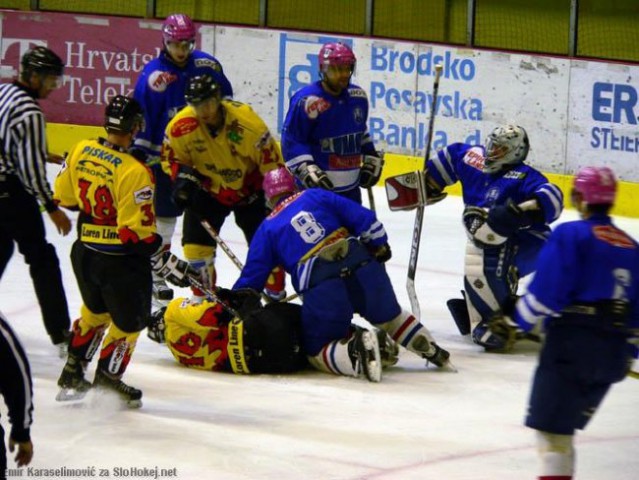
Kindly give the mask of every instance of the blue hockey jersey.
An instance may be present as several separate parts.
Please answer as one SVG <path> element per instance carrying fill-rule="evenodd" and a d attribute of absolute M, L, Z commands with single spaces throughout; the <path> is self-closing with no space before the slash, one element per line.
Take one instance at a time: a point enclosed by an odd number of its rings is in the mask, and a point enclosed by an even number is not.
<path fill-rule="evenodd" d="M 557 186 L 550 183 L 544 175 L 532 167 L 523 163 L 506 170 L 490 175 L 483 173 L 485 147 L 460 143 L 454 143 L 439 151 L 436 157 L 427 162 L 427 173 L 442 187 L 451 185 L 459 181 L 462 185 L 464 205 L 489 208 L 495 205 L 502 205 L 511 199 L 516 205 L 532 198 L 538 199 L 544 214 L 545 224 L 536 224 L 531 228 L 549 232 L 548 225 L 559 217 L 563 209 L 563 194 Z"/>
<path fill-rule="evenodd" d="M 357 85 L 350 84 L 339 96 L 334 96 L 326 92 L 318 81 L 301 89 L 293 95 L 282 129 L 282 152 L 288 168 L 295 174 L 302 163 L 314 163 L 327 173 L 337 192 L 342 192 L 358 188 L 362 154 L 377 155 L 367 127 L 369 104 L 365 91 Z"/>
<path fill-rule="evenodd" d="M 534 278 L 528 288 L 528 292 L 517 302 L 515 320 L 521 328 L 527 331 L 531 330 L 537 322 L 559 316 L 562 310 L 572 305 L 593 303 L 610 300 L 621 300 L 629 303 L 631 310 L 629 328 L 639 329 L 639 246 L 635 240 L 613 224 L 609 216 L 595 215 L 587 219 L 569 222 L 558 225 L 541 251 L 537 263 L 537 270 Z"/>
<path fill-rule="evenodd" d="M 301 276 L 308 275 L 304 268 L 307 261 L 323 247 L 341 238 L 358 237 L 365 244 L 375 247 L 387 243 L 387 235 L 383 226 L 372 211 L 351 200 L 331 192 L 320 189 L 308 189 L 291 196 L 280 203 L 262 223 L 251 241 L 246 263 L 239 278 L 233 288 L 252 288 L 260 292 L 273 268 L 281 264 L 291 276 L 294 288 L 298 291 L 305 286 Z"/>
<path fill-rule="evenodd" d="M 154 161 L 159 162 L 161 147 L 166 126 L 176 113 L 186 105 L 184 94 L 187 83 L 190 78 L 197 75 L 208 74 L 214 77 L 221 88 L 222 96 L 232 97 L 233 93 L 232 86 L 224 74 L 222 67 L 216 58 L 202 51 L 194 50 L 190 56 L 187 65 L 180 68 L 171 61 L 165 51 L 161 52 L 159 56 L 146 64 L 137 81 L 134 92 L 134 97 L 141 105 L 144 111 L 145 125 L 143 130 L 139 132 L 134 142 L 135 147 L 144 150 L 149 157 L 151 165 Z"/>

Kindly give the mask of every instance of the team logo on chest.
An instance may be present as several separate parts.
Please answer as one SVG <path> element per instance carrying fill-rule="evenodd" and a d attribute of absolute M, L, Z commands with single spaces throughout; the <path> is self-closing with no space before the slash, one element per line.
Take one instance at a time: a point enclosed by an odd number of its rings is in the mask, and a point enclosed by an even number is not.
<path fill-rule="evenodd" d="M 323 98 L 311 95 L 305 99 L 304 108 L 305 112 L 310 119 L 317 119 L 318 115 L 322 113 L 330 108 L 330 103 Z"/>

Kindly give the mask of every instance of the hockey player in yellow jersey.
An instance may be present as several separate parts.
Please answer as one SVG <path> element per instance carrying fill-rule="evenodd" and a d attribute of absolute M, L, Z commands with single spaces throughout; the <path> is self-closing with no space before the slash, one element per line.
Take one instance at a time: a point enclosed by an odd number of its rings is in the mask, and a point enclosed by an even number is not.
<path fill-rule="evenodd" d="M 183 244 L 185 257 L 200 274 L 203 284 L 210 288 L 216 284 L 214 261 L 216 244 L 200 223 L 205 218 L 218 233 L 228 215 L 233 211 L 236 223 L 243 232 L 248 244 L 267 213 L 262 185 L 264 173 L 284 165 L 280 150 L 263 121 L 248 105 L 230 100 L 222 100 L 219 86 L 209 74 L 190 78 L 184 95 L 188 105 L 177 114 L 167 126 L 162 151 L 163 168 L 169 172 L 174 182 L 173 199 L 178 206 L 186 209 L 183 222 Z M 265 286 L 265 293 L 276 299 L 284 298 L 284 271 L 278 267 L 273 272 Z"/>
<path fill-rule="evenodd" d="M 61 401 L 82 398 L 92 385 L 84 377 L 86 368 L 104 337 L 93 385 L 115 392 L 133 408 L 141 405 L 142 392 L 122 382 L 121 378 L 128 365 L 140 332 L 145 328 L 150 314 L 152 285 L 150 257 L 158 248 L 162 240 L 156 232 L 154 204 L 154 179 L 150 170 L 126 151 L 142 123 L 143 119 L 141 106 L 133 99 L 118 95 L 111 100 L 105 110 L 105 126 L 107 137 L 78 142 L 70 152 L 65 165 L 55 181 L 54 199 L 61 207 L 78 211 L 78 237 L 72 247 L 71 260 L 83 302 L 80 318 L 74 322 L 67 360 L 58 382 L 61 391 L 56 398 Z M 153 267 L 156 272 L 180 287 L 188 284 L 188 264 L 179 260 L 167 252 Z"/>
<path fill-rule="evenodd" d="M 295 304 L 278 302 L 269 304 L 264 307 L 260 306 L 260 297 L 253 291 L 225 291 L 225 300 L 237 310 L 233 313 L 221 303 L 208 298 L 197 301 L 185 298 L 176 298 L 165 307 L 155 312 L 149 325 L 148 337 L 159 343 L 165 343 L 178 363 L 187 367 L 211 371 L 232 372 L 238 374 L 261 373 L 284 373 L 300 370 L 307 365 L 306 356 L 301 347 L 301 307 Z"/>

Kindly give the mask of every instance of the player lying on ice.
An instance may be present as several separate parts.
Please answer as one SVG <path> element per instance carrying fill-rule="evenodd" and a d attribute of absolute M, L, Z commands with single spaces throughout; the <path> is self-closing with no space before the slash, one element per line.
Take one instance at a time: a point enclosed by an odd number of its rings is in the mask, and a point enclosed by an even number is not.
<path fill-rule="evenodd" d="M 302 346 L 312 366 L 322 371 L 349 376 L 364 376 L 373 383 L 382 380 L 379 342 L 375 332 L 358 328 L 353 335 L 349 335 L 351 320 L 356 312 L 373 325 L 387 332 L 395 342 L 440 367 L 449 367 L 449 353 L 435 343 L 429 331 L 411 314 L 403 310 L 398 303 L 392 285 L 383 265 L 392 256 L 386 232 L 373 211 L 330 191 L 314 188 L 298 192 L 292 175 L 284 167 L 265 173 L 264 184 L 265 196 L 273 211 L 259 227 L 250 245 L 246 263 L 233 289 L 261 289 L 274 266 L 281 265 L 291 275 L 293 286 L 303 299 L 301 318 Z"/>
<path fill-rule="evenodd" d="M 306 354 L 302 346 L 301 305 L 276 302 L 261 306 L 259 294 L 249 289 L 235 291 L 218 289 L 215 296 L 222 300 L 194 298 L 178 298 L 171 301 L 168 306 L 154 312 L 148 330 L 148 337 L 159 343 L 165 343 L 177 361 L 184 366 L 205 370 L 231 372 L 239 374 L 260 373 L 289 373 L 308 367 Z M 381 361 L 383 366 L 393 366 L 398 361 L 398 347 L 383 330 L 376 331 L 381 348 Z"/>

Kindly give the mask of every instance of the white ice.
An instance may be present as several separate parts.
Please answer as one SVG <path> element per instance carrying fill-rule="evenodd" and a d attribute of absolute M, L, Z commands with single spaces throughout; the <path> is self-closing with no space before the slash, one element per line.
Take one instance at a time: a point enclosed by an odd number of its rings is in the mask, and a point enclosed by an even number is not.
<path fill-rule="evenodd" d="M 461 199 L 455 196 L 426 209 L 416 283 L 423 320 L 440 344 L 449 350 L 459 373 L 447 373 L 425 368 L 423 360 L 403 351 L 398 365 L 385 372 L 381 384 L 311 371 L 287 376 L 239 376 L 190 370 L 176 364 L 166 347 L 157 345 L 142 334 L 124 380 L 144 391 L 143 406 L 140 410 L 121 409 L 116 401 L 92 394 L 76 405 L 55 402 L 57 378 L 63 365 L 46 336 L 28 270 L 17 250 L 0 284 L 0 307 L 23 341 L 31 361 L 35 392 L 35 421 L 31 432 L 36 452 L 31 466 L 37 469 L 79 469 L 95 467 L 94 476 L 107 473 L 112 478 L 154 478 L 156 468 L 161 478 L 234 480 L 295 479 L 509 480 L 537 478 L 537 459 L 533 431 L 522 426 L 538 345 L 520 344 L 512 355 L 487 354 L 458 333 L 445 305 L 447 299 L 458 296 L 462 282 L 465 235 L 460 223 Z M 639 380 L 629 379 L 615 386 L 586 430 L 576 436 L 578 480 L 634 480 L 639 478 Z M 410 309 L 405 287 L 414 217 L 414 212 L 389 212 L 382 188 L 374 189 L 379 216 L 388 231 L 394 255 L 387 267 L 401 304 Z M 72 318 L 78 317 L 81 300 L 68 258 L 73 236 L 59 237 L 46 217 L 49 240 L 57 246 Z M 242 260 L 247 249 L 240 231 L 229 218 L 220 234 Z M 220 250 L 217 262 L 220 285 L 231 286 L 239 273 Z M 639 238 L 639 221 L 619 218 L 617 223 Z M 91 478 L 89 473 L 65 477 L 48 470 L 49 478 Z M 562 221 L 576 218 L 573 210 L 563 214 Z M 181 254 L 178 235 L 174 237 L 174 251 Z M 34 470 L 32 478 L 41 478 L 48 471 Z M 2 406 L 3 425 L 7 426 L 6 407 Z M 12 473 L 30 479 L 28 470 Z"/>

